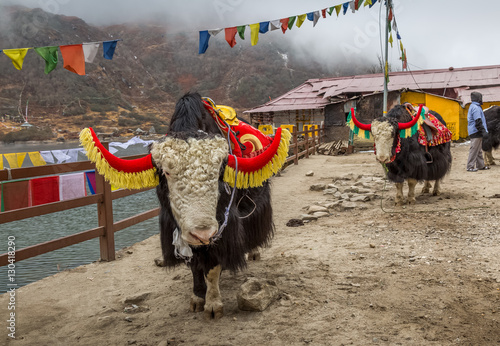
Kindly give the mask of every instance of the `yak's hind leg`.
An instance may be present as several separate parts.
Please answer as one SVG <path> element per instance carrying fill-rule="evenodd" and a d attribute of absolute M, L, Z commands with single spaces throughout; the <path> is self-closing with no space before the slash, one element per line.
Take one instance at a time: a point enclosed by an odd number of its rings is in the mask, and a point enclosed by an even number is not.
<path fill-rule="evenodd" d="M 488 151 L 483 151 L 484 155 L 484 161 L 486 166 L 490 166 L 495 165 L 494 159 L 492 154 L 492 150 Z"/>
<path fill-rule="evenodd" d="M 439 196 L 441 194 L 440 189 L 440 180 L 436 180 L 434 184 L 433 192 L 433 196 Z"/>
<path fill-rule="evenodd" d="M 205 277 L 205 280 L 207 288 L 205 299 L 205 307 L 204 305 L 205 317 L 208 319 L 220 319 L 223 315 L 223 305 L 220 293 L 219 286 L 219 280 L 221 272 L 221 267 L 222 266 L 218 265 L 209 270 L 209 271 Z"/>
<path fill-rule="evenodd" d="M 432 186 L 431 182 L 427 180 L 425 180 L 424 185 L 421 192 L 423 194 L 430 193 L 430 190 Z"/>
<path fill-rule="evenodd" d="M 415 194 L 415 186 L 417 185 L 418 181 L 414 179 L 408 179 L 408 188 L 409 186 L 408 195 L 408 204 L 412 205 L 416 203 Z"/>
<path fill-rule="evenodd" d="M 258 248 L 257 248 L 250 250 L 247 255 L 249 257 L 247 257 L 249 261 L 257 261 L 261 259 L 261 255 Z"/>
<path fill-rule="evenodd" d="M 396 187 L 396 193 L 395 204 L 396 206 L 400 206 L 403 205 L 404 200 L 403 193 L 403 189 L 404 183 L 395 183 Z"/>

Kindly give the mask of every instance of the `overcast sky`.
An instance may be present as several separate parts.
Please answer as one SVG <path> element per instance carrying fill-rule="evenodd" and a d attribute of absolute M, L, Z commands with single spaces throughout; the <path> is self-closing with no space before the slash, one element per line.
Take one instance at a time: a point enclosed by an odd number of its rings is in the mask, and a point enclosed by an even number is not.
<path fill-rule="evenodd" d="M 500 2 L 489 0 L 394 0 L 396 19 L 403 44 L 407 51 L 408 61 L 412 70 L 440 68 L 478 66 L 500 64 L 500 50 L 496 35 L 500 22 L 497 17 L 500 12 Z M 164 21 L 178 30 L 189 32 L 196 37 L 199 30 L 221 28 L 270 20 L 301 14 L 340 4 L 343 0 L 219 0 L 211 1 L 203 0 L 6 0 L 0 2 L 41 8 L 48 12 L 80 17 L 89 23 L 99 25 L 138 22 L 153 18 Z M 295 27 L 284 35 L 279 31 L 267 32 L 266 39 L 285 40 L 296 48 L 301 48 L 303 55 L 337 61 L 355 56 L 369 59 L 375 63 L 381 54 L 379 19 L 381 7 L 379 2 L 370 9 L 365 7 L 353 14 L 350 10 L 344 15 L 321 18 L 315 28 L 307 19 L 300 29 Z M 398 48 L 394 45 L 389 54 L 391 63 L 400 67 Z M 210 40 L 225 40 L 222 33 Z M 237 44 L 250 45 L 249 39 Z M 386 15 L 382 9 L 382 19 Z"/>

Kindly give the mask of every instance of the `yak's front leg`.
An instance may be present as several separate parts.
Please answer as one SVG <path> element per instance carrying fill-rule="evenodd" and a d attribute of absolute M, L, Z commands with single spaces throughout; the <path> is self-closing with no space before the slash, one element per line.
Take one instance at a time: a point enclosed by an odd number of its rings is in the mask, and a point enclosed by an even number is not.
<path fill-rule="evenodd" d="M 209 271 L 205 277 L 205 281 L 207 289 L 206 291 L 204 311 L 205 311 L 205 317 L 209 319 L 220 319 L 223 315 L 223 305 L 220 293 L 219 286 L 219 282 L 221 271 L 221 267 L 222 266 L 218 265 L 209 270 Z"/>
<path fill-rule="evenodd" d="M 396 206 L 400 206 L 403 205 L 404 198 L 403 197 L 403 190 L 404 182 L 402 183 L 395 183 L 396 187 L 396 193 L 395 204 Z"/>
<path fill-rule="evenodd" d="M 193 294 L 191 298 L 190 305 L 190 311 L 195 312 L 200 312 L 204 310 L 206 291 L 207 291 L 207 287 L 205 282 L 203 270 L 198 268 L 195 264 L 191 265 L 191 269 L 193 277 Z"/>
<path fill-rule="evenodd" d="M 414 179 L 408 179 L 408 188 L 409 186 L 408 195 L 408 204 L 412 205 L 416 203 L 415 194 L 415 186 L 417 185 L 418 181 Z"/>

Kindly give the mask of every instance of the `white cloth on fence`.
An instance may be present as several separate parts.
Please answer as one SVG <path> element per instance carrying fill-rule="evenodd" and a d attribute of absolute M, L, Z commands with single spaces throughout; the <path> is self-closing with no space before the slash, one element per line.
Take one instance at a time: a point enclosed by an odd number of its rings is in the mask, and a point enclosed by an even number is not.
<path fill-rule="evenodd" d="M 59 178 L 59 190 L 60 200 L 65 200 L 82 197 L 86 197 L 85 179 L 84 172 L 79 173 L 60 175 Z"/>

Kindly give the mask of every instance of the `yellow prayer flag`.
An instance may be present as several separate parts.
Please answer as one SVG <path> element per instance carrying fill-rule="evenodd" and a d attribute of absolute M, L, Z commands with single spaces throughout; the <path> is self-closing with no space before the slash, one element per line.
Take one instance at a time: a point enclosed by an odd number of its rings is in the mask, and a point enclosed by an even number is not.
<path fill-rule="evenodd" d="M 41 156 L 40 152 L 29 152 L 28 154 L 30 159 L 34 166 L 39 166 L 46 165 L 46 163 L 42 156 Z"/>
<path fill-rule="evenodd" d="M 366 0 L 364 4 L 365 8 L 367 5 L 372 5 L 372 0 Z"/>
<path fill-rule="evenodd" d="M 403 46 L 402 41 L 400 41 L 400 46 L 402 53 L 404 51 L 404 47 Z"/>
<path fill-rule="evenodd" d="M 17 163 L 19 168 L 21 168 L 27 153 L 17 153 Z"/>
<path fill-rule="evenodd" d="M 259 35 L 260 23 L 256 23 L 254 24 L 250 24 L 249 26 L 251 30 L 251 45 L 253 46 L 257 44 L 259 38 L 258 35 Z"/>
<path fill-rule="evenodd" d="M 298 15 L 297 18 L 296 26 L 300 28 L 303 23 L 305 20 L 307 16 L 307 14 L 301 14 L 303 15 Z"/>
<path fill-rule="evenodd" d="M 342 8 L 342 5 L 336 5 L 338 6 L 334 6 L 337 16 L 338 17 L 340 12 Z"/>
<path fill-rule="evenodd" d="M 16 69 L 21 70 L 25 56 L 26 56 L 27 52 L 30 48 L 22 48 L 20 49 L 7 49 L 3 50 L 3 53 L 9 57 L 12 61 L 12 62 Z"/>
<path fill-rule="evenodd" d="M 392 34 L 391 32 L 388 42 L 390 43 L 392 49 L 393 45 L 393 39 Z"/>
<path fill-rule="evenodd" d="M 0 170 L 3 170 L 3 157 L 1 153 L 0 156 Z"/>
<path fill-rule="evenodd" d="M 9 168 L 13 169 L 14 168 L 18 168 L 17 158 L 17 154 L 15 153 L 11 153 L 7 154 L 4 154 L 5 159 L 6 158 L 9 165 Z"/>

